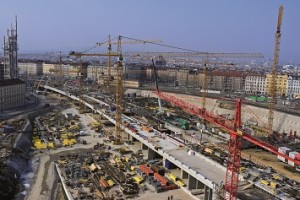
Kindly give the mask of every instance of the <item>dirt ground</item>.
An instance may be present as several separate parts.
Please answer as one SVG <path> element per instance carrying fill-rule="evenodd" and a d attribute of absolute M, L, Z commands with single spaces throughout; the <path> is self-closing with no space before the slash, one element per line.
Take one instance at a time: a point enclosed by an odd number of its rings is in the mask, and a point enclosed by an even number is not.
<path fill-rule="evenodd" d="M 248 159 L 251 154 L 251 161 L 253 161 L 255 163 L 265 166 L 269 166 L 271 167 L 280 174 L 282 174 L 282 175 L 298 182 L 300 182 L 300 174 L 298 173 L 294 173 L 289 171 L 284 168 L 287 164 L 280 162 L 277 160 L 277 156 L 261 150 L 257 149 L 248 149 L 242 151 L 242 157 Z"/>
<path fill-rule="evenodd" d="M 196 198 L 194 197 L 193 197 L 188 194 L 184 191 L 180 189 L 175 189 L 177 190 L 168 191 L 160 193 L 157 193 L 153 191 L 148 191 L 144 193 L 142 193 L 140 197 L 134 198 L 134 200 L 168 200 L 168 196 L 169 198 L 172 194 L 173 196 L 173 200 L 192 200 Z"/>

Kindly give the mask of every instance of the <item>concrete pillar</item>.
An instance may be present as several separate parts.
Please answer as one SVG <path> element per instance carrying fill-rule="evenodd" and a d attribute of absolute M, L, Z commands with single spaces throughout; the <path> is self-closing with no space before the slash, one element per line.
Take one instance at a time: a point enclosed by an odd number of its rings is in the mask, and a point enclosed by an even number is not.
<path fill-rule="evenodd" d="M 204 200 L 212 200 L 213 193 L 212 189 L 205 185 L 204 188 Z"/>
<path fill-rule="evenodd" d="M 134 139 L 133 136 L 129 134 L 127 134 L 127 140 L 132 141 L 133 143 Z"/>
<path fill-rule="evenodd" d="M 196 188 L 199 189 L 203 189 L 204 187 L 204 185 L 201 181 L 197 180 L 197 183 Z"/>
<path fill-rule="evenodd" d="M 181 171 L 181 177 L 179 178 L 183 179 L 187 179 L 188 177 L 188 173 L 186 171 L 182 170 Z"/>
<path fill-rule="evenodd" d="M 156 158 L 156 152 L 154 151 L 150 148 L 148 148 L 148 160 L 152 160 Z"/>
<path fill-rule="evenodd" d="M 149 149 L 147 145 L 146 145 L 141 142 L 141 148 L 142 150 L 146 150 Z"/>
<path fill-rule="evenodd" d="M 187 185 L 188 189 L 196 189 L 197 181 L 198 180 L 194 177 L 190 175 L 188 175 L 188 183 L 187 181 L 188 184 Z"/>

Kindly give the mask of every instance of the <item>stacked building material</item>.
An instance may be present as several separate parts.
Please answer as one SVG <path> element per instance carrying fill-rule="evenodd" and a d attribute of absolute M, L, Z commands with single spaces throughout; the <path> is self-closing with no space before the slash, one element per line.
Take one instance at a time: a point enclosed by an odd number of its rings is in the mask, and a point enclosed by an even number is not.
<path fill-rule="evenodd" d="M 149 176 L 153 176 L 154 173 L 152 169 L 151 169 L 145 165 L 141 165 L 140 164 L 139 169 L 147 175 Z"/>

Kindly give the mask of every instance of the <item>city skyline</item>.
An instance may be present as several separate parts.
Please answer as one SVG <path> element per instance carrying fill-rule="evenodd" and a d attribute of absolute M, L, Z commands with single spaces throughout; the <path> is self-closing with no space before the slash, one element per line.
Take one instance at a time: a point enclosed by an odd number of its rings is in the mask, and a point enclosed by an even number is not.
<path fill-rule="evenodd" d="M 59 51 L 85 50 L 95 45 L 95 43 L 104 39 L 110 34 L 114 37 L 121 35 L 142 39 L 159 39 L 167 44 L 200 51 L 217 52 L 262 52 L 266 58 L 273 58 L 273 53 L 278 9 L 281 3 L 284 7 L 280 58 L 280 62 L 286 62 L 300 63 L 300 28 L 297 23 L 300 16 L 296 9 L 300 7 L 300 1 L 259 1 L 243 2 L 232 0 L 228 2 L 216 1 L 202 1 L 198 2 L 194 1 L 187 3 L 183 1 L 168 2 L 152 1 L 135 2 L 109 1 L 92 1 L 88 3 L 81 1 L 67 1 L 61 2 L 56 0 L 52 1 L 42 2 L 35 0 L 28 2 L 5 0 L 2 4 L 4 9 L 0 14 L 1 21 L 0 26 L 0 36 L 4 36 L 11 23 L 14 23 L 14 15 L 18 16 L 19 53 Z M 171 49 L 160 48 L 149 45 L 128 45 L 123 47 L 126 50 L 155 51 L 174 51 Z M 107 51 L 103 47 L 100 51 Z"/>

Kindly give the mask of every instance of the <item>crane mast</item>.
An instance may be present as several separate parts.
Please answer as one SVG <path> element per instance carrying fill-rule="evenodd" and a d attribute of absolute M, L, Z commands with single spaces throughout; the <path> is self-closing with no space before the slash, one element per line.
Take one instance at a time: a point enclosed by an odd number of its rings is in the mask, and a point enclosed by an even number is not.
<path fill-rule="evenodd" d="M 112 49 L 111 38 L 109 34 L 108 39 L 108 45 L 107 43 L 108 49 L 108 81 L 107 85 L 110 85 L 111 79 L 111 51 Z"/>
<path fill-rule="evenodd" d="M 79 81 L 80 88 L 79 91 L 79 98 L 81 99 L 79 107 L 79 113 L 82 113 L 80 114 L 84 113 L 84 104 L 82 100 L 83 100 L 83 69 L 82 62 L 82 58 L 80 55 L 79 60 L 79 73 L 78 75 L 80 80 Z"/>
<path fill-rule="evenodd" d="M 152 64 L 154 76 L 155 82 L 156 91 L 159 95 L 160 90 L 159 92 L 158 81 L 158 77 L 154 61 L 152 58 Z M 163 111 L 163 110 L 160 97 L 159 96 L 158 94 L 158 101 L 159 109 L 159 113 L 162 113 Z"/>
<path fill-rule="evenodd" d="M 203 76 L 204 74 L 202 81 L 202 97 L 201 102 L 202 108 L 203 110 L 201 111 L 205 112 L 206 106 L 206 98 L 207 86 L 208 70 L 208 52 L 207 54 L 204 65 L 204 72 Z"/>
<path fill-rule="evenodd" d="M 122 78 L 123 74 L 123 63 L 122 65 L 123 60 L 121 44 L 121 36 L 119 36 L 118 39 L 117 50 L 117 54 L 119 55 L 117 64 L 116 68 L 117 66 L 116 72 L 117 70 L 116 83 L 116 103 L 115 122 L 116 120 L 115 129 L 115 135 L 116 139 L 115 143 L 117 144 L 120 144 L 121 138 L 121 133 L 122 115 L 122 106 L 123 88 Z"/>
<path fill-rule="evenodd" d="M 276 101 L 276 84 L 277 70 L 279 59 L 280 45 L 281 33 L 281 29 L 283 10 L 283 6 L 281 5 L 279 9 L 278 15 L 277 28 L 275 35 L 275 42 L 274 55 L 272 69 L 272 73 L 269 91 L 270 93 L 271 99 L 269 102 L 269 108 L 268 127 L 268 133 L 269 135 L 273 134 L 273 128 L 274 112 Z"/>

